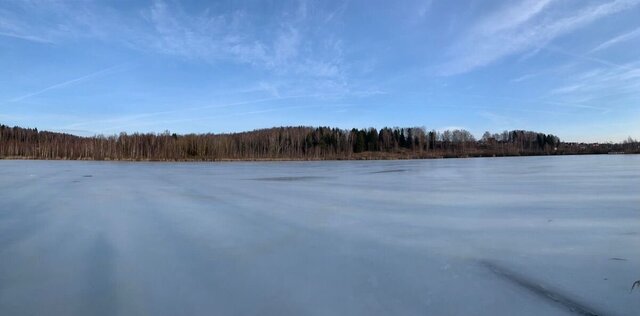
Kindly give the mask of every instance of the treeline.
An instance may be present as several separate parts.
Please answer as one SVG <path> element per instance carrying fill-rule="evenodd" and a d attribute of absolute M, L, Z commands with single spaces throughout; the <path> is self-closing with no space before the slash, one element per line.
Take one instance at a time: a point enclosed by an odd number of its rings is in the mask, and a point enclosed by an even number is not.
<path fill-rule="evenodd" d="M 86 137 L 0 125 L 0 158 L 96 160 L 144 160 L 177 161 L 258 160 L 365 159 L 422 158 L 451 157 L 535 155 L 622 152 L 638 152 L 638 143 L 634 141 L 622 144 L 598 144 L 602 146 L 588 148 L 570 143 L 563 143 L 555 135 L 519 130 L 493 134 L 486 132 L 479 141 L 467 130 L 428 131 L 423 128 L 376 128 L 347 130 L 325 127 L 283 127 L 257 130 L 249 132 L 222 134 L 195 134 L 179 135 L 166 132 L 159 134 L 141 133 Z"/>

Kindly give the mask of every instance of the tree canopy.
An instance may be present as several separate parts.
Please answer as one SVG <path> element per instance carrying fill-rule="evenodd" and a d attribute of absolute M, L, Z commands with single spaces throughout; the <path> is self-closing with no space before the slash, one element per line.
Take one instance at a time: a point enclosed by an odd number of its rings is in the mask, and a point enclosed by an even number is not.
<path fill-rule="evenodd" d="M 33 129 L 0 125 L 0 158 L 63 159 L 188 161 L 288 159 L 300 160 L 317 159 L 374 159 L 529 155 L 580 153 L 605 153 L 609 151 L 638 151 L 638 143 L 634 140 L 628 140 L 623 144 L 600 144 L 600 146 L 570 143 L 562 143 L 556 135 L 519 130 L 492 133 L 486 132 L 479 141 L 467 130 L 428 131 L 423 127 L 395 128 L 386 127 L 379 130 L 373 128 L 345 130 L 327 127 L 280 127 L 237 133 L 213 134 L 192 134 L 180 135 L 166 131 L 162 133 L 140 133 L 85 137 Z"/>

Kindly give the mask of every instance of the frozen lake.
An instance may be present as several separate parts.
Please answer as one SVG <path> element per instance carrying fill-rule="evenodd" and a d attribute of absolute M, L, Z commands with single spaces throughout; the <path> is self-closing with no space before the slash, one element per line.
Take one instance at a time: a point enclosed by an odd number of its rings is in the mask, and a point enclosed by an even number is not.
<path fill-rule="evenodd" d="M 0 161 L 0 315 L 590 315 L 640 315 L 640 289 L 630 292 L 633 281 L 640 279 L 640 155 L 610 155 L 405 161 L 180 163 L 77 162 L 69 161 Z"/>

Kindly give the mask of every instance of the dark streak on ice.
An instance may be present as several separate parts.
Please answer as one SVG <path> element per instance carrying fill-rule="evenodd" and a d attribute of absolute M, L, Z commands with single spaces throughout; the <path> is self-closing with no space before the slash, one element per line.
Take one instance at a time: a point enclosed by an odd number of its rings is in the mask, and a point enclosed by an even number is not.
<path fill-rule="evenodd" d="M 406 169 L 389 169 L 391 170 L 386 170 L 370 172 L 372 174 L 390 173 L 397 173 L 409 171 Z"/>
<path fill-rule="evenodd" d="M 250 180 L 265 181 L 303 181 L 307 180 L 322 179 L 326 177 L 312 176 L 290 176 L 286 177 L 275 177 L 255 178 Z"/>
<path fill-rule="evenodd" d="M 612 257 L 614 258 L 610 258 L 610 260 L 617 261 L 626 261 L 628 260 L 624 258 Z"/>
<path fill-rule="evenodd" d="M 490 261 L 481 261 L 479 263 L 489 269 L 497 275 L 510 282 L 542 298 L 549 300 L 565 307 L 574 313 L 581 315 L 595 316 L 604 314 L 585 304 L 570 298 L 566 295 L 547 288 L 536 281 L 529 278 L 523 275 L 518 274 Z"/>

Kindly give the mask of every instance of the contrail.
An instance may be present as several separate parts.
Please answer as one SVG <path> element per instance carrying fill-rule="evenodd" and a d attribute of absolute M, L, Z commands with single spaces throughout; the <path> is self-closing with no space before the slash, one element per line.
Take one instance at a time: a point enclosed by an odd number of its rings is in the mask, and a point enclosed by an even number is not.
<path fill-rule="evenodd" d="M 599 45 L 590 51 L 590 53 L 605 49 L 609 47 L 618 43 L 630 40 L 639 35 L 640 35 L 640 28 L 638 28 L 632 31 L 615 37 Z"/>
<path fill-rule="evenodd" d="M 201 106 L 191 107 L 180 109 L 152 112 L 142 113 L 119 118 L 102 120 L 86 121 L 69 125 L 65 128 L 75 128 L 103 123 L 117 123 L 131 121 L 144 118 L 169 114 L 182 113 L 190 111 L 213 108 L 222 108 L 235 106 L 255 104 L 286 99 L 300 98 L 307 97 L 303 95 L 298 95 L 294 96 L 276 97 L 268 98 L 264 98 L 245 101 L 218 104 Z M 126 127 L 131 125 L 122 125 Z"/>
<path fill-rule="evenodd" d="M 176 119 L 160 121 L 152 121 L 144 123 L 128 124 L 116 126 L 112 126 L 108 129 L 102 131 L 104 131 L 121 129 L 137 125 L 164 124 L 172 123 L 189 122 L 207 120 L 217 118 L 234 117 L 239 116 L 259 114 L 271 112 L 290 110 L 297 109 L 309 108 L 324 107 L 329 105 L 319 105 L 306 105 L 283 107 L 270 108 L 261 110 L 250 111 L 208 116 L 194 117 L 192 118 Z"/>
<path fill-rule="evenodd" d="M 562 48 L 554 46 L 547 46 L 549 47 L 544 47 L 544 49 L 552 52 L 559 53 L 564 55 L 589 61 L 610 67 L 621 69 L 630 70 L 634 70 L 635 68 L 610 62 L 606 60 L 598 58 L 573 53 Z"/>
<path fill-rule="evenodd" d="M 124 65 L 118 65 L 101 70 L 84 76 L 63 82 L 55 84 L 45 88 L 38 91 L 23 95 L 9 100 L 9 102 L 16 102 L 38 95 L 48 91 L 60 88 L 76 83 L 84 81 L 101 76 L 123 66 Z"/>
<path fill-rule="evenodd" d="M 24 35 L 12 33 L 4 32 L 0 32 L 0 36 L 15 38 L 33 42 L 50 44 L 54 42 L 51 41 L 40 37 L 28 35 Z"/>
<path fill-rule="evenodd" d="M 317 94 L 301 94 L 284 96 L 270 97 L 229 103 L 213 104 L 201 106 L 189 107 L 171 110 L 142 113 L 114 119 L 87 121 L 72 124 L 65 127 L 73 129 L 85 126 L 103 123 L 118 123 L 132 121 L 138 119 L 169 114 L 180 113 L 184 113 L 188 111 L 193 111 L 216 108 L 222 108 L 246 105 L 293 99 L 314 98 L 318 98 L 335 96 L 339 97 L 345 95 L 345 93 L 333 93 Z M 195 119 L 187 119 L 188 120 L 203 120 L 202 116 Z M 364 92 L 351 93 L 357 95 L 365 93 Z M 132 125 L 123 125 L 123 127 L 130 126 Z M 257 114 L 255 113 L 244 113 L 247 114 Z M 177 120 L 178 121 L 184 121 L 185 119 Z M 273 110 L 268 110 L 269 112 Z"/>

